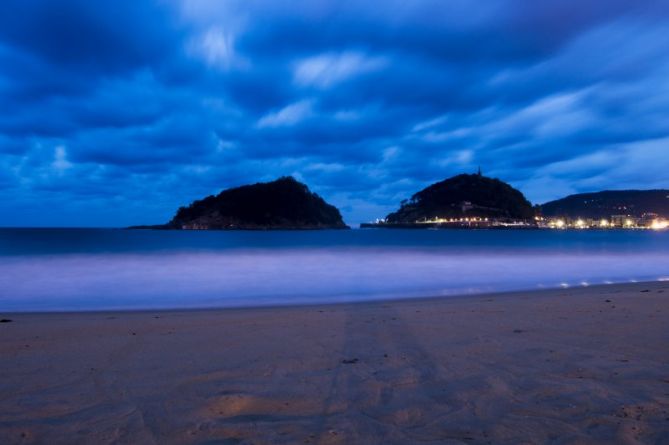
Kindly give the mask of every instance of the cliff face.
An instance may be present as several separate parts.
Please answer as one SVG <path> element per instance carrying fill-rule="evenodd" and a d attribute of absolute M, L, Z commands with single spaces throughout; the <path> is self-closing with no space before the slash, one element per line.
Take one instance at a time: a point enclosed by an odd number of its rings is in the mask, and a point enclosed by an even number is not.
<path fill-rule="evenodd" d="M 612 215 L 630 215 L 640 217 L 645 213 L 655 213 L 665 216 L 669 216 L 669 190 L 623 190 L 621 191 L 605 191 L 593 193 L 577 194 L 543 204 L 541 210 L 544 216 L 558 217 L 558 216 L 574 218 L 608 218 Z"/>
<path fill-rule="evenodd" d="M 403 202 L 399 210 L 388 215 L 386 221 L 390 223 L 411 223 L 425 219 L 430 220 L 436 218 L 480 217 L 507 219 L 531 220 L 534 216 L 534 210 L 522 193 L 509 185 L 497 179 L 488 178 L 481 175 L 474 175 L 462 174 L 434 184 L 413 195 L 410 200 Z"/>
<path fill-rule="evenodd" d="M 279 229 L 343 229 L 347 228 L 338 209 L 327 203 L 319 196 L 309 191 L 308 187 L 291 177 L 283 177 L 272 182 L 255 184 L 224 190 L 220 194 L 195 201 L 186 207 L 181 207 L 167 226 L 174 229 L 245 229 L 256 230 Z"/>

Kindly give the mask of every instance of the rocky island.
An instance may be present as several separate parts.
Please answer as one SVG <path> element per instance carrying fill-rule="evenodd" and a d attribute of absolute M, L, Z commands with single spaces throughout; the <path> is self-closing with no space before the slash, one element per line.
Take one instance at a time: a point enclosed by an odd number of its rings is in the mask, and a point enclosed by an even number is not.
<path fill-rule="evenodd" d="M 282 229 L 286 230 L 309 229 L 347 229 L 339 210 L 326 202 L 319 196 L 309 190 L 307 186 L 290 177 L 282 177 L 274 181 L 243 186 L 225 190 L 217 195 L 198 200 L 185 207 L 181 207 L 169 223 L 155 228 L 190 230 L 225 230 L 236 229 L 259 230 Z"/>
<path fill-rule="evenodd" d="M 461 174 L 431 185 L 415 194 L 409 199 L 402 202 L 398 210 L 390 214 L 383 220 L 373 223 L 360 225 L 363 227 L 391 227 L 414 228 L 441 227 L 467 228 L 502 227 L 512 226 L 517 227 L 536 227 L 534 220 L 535 212 L 532 206 L 522 193 L 508 184 L 497 179 L 486 177 L 479 172 L 478 174 Z"/>

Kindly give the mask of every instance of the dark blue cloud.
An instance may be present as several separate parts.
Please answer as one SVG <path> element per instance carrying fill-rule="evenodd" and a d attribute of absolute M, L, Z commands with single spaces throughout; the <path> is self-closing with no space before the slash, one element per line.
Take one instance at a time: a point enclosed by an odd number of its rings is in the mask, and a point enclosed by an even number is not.
<path fill-rule="evenodd" d="M 106 3 L 81 0 L 8 0 L 0 3 L 0 211 L 5 225 L 119 225 L 165 221 L 180 204 L 224 188 L 292 173 L 340 207 L 351 223 L 381 216 L 426 184 L 482 166 L 485 173 L 510 181 L 537 203 L 576 191 L 631 187 L 669 187 L 669 127 L 665 124 L 669 108 L 669 3 L 616 0 L 547 1 L 493 0 L 476 5 L 466 0 L 439 0 L 366 2 L 300 1 L 288 8 L 274 1 L 128 0 Z M 37 203 L 50 202 L 48 217 Z"/>
<path fill-rule="evenodd" d="M 84 0 L 60 0 L 56 2 L 45 0 L 4 0 L 0 12 L 0 34 L 6 43 L 36 55 L 54 65 L 67 66 L 73 70 L 96 73 L 124 71 L 135 66 L 154 63 L 170 51 L 176 36 L 170 33 L 170 15 L 167 10 L 154 3 L 143 0 L 124 0 L 105 5 Z"/>

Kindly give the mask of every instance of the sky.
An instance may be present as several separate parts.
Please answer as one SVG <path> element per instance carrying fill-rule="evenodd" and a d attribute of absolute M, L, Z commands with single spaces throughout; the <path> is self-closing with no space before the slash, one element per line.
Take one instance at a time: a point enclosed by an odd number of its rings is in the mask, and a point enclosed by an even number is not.
<path fill-rule="evenodd" d="M 669 187 L 669 1 L 598 0 L 403 0 L 332 1 L 184 0 L 117 0 L 109 3 L 84 0 L 2 0 L 0 10 L 0 226 L 118 226 L 168 222 L 178 207 L 226 188 L 293 175 L 338 208 L 350 225 L 384 216 L 403 200 L 431 183 L 481 167 L 486 176 L 497 177 L 520 189 L 535 204 L 574 193 L 609 189 Z"/>

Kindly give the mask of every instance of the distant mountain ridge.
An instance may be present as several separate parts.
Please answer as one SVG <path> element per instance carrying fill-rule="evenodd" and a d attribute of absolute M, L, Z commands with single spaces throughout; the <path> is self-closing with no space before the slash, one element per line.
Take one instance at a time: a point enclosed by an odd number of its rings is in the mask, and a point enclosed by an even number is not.
<path fill-rule="evenodd" d="M 590 218 L 596 219 L 601 218 L 608 218 L 613 215 L 627 215 L 639 217 L 648 213 L 656 213 L 663 216 L 669 216 L 669 190 L 658 189 L 656 190 L 627 190 L 574 194 L 561 199 L 551 201 L 540 206 L 541 211 L 544 216 L 551 217 Z"/>
<path fill-rule="evenodd" d="M 348 229 L 338 209 L 327 203 L 318 195 L 309 191 L 308 187 L 291 177 L 281 177 L 275 181 L 242 186 L 225 190 L 217 195 L 198 200 L 185 207 L 181 207 L 171 221 L 163 227 L 167 229 L 204 230 L 244 229 L 253 230 L 284 229 Z"/>
<path fill-rule="evenodd" d="M 497 179 L 486 177 L 480 174 L 463 174 L 435 183 L 416 193 L 408 200 L 402 203 L 400 208 L 386 217 L 386 223 L 401 224 L 414 223 L 418 221 L 439 218 L 477 217 L 486 218 L 529 220 L 534 218 L 535 213 L 531 204 L 520 191 L 506 183 Z"/>

